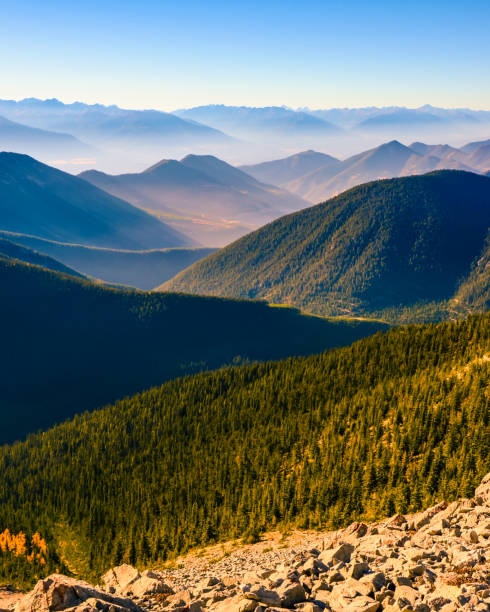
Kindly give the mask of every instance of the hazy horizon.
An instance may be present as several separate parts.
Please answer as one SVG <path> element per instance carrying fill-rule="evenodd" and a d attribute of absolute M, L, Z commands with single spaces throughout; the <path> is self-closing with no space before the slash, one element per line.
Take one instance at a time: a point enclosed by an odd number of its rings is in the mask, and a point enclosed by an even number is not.
<path fill-rule="evenodd" d="M 294 107 L 284 103 L 278 104 L 251 105 L 245 104 L 228 104 L 218 101 L 210 101 L 197 104 L 191 104 L 177 108 L 160 108 L 153 106 L 127 107 L 115 100 L 107 102 L 97 101 L 89 101 L 81 97 L 66 99 L 54 96 L 42 98 L 31 95 L 14 98 L 0 97 L 0 101 L 25 102 L 30 100 L 42 102 L 58 101 L 67 106 L 78 104 L 90 106 L 116 107 L 122 110 L 139 111 L 155 111 L 173 114 L 180 111 L 203 107 L 228 107 L 258 109 L 275 108 L 282 108 L 298 112 L 310 112 L 338 110 L 348 110 L 352 111 L 361 110 L 391 110 L 396 109 L 419 110 L 423 108 L 431 108 L 454 111 L 490 112 L 490 102 L 488 108 L 465 106 L 450 106 L 438 105 L 427 102 L 413 106 L 402 104 L 389 104 L 354 106 L 316 106 L 306 105 Z"/>

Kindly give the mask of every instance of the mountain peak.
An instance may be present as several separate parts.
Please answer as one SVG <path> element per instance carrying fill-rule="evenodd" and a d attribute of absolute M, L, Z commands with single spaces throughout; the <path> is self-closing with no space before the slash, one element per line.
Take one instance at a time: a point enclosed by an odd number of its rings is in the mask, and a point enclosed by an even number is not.
<path fill-rule="evenodd" d="M 158 170 L 163 167 L 167 166 L 173 162 L 174 164 L 178 164 L 177 160 L 167 159 L 163 159 L 147 168 L 142 172 L 145 174 L 149 174 Z"/>
<path fill-rule="evenodd" d="M 404 150 L 408 149 L 408 147 L 404 145 L 399 141 L 395 139 L 392 140 L 379 146 L 378 149 L 395 149 Z"/>

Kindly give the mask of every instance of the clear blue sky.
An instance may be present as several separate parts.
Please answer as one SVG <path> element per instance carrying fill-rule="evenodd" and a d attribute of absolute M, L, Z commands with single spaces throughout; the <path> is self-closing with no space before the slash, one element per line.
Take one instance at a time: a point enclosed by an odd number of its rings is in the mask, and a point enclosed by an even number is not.
<path fill-rule="evenodd" d="M 398 105 L 415 106 L 427 103 L 440 106 L 490 109 L 490 0 L 405 0 L 241 1 L 91 0 L 0 0 L 0 98 L 56 97 L 66 102 L 75 101 L 112 103 L 131 108 L 156 108 L 166 110 L 209 103 L 305 106 L 324 108 L 337 106 Z"/>

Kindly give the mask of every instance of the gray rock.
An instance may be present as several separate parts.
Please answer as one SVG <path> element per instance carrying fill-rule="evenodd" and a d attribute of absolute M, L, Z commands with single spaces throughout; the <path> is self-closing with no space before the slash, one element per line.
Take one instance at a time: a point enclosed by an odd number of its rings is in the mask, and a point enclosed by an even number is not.
<path fill-rule="evenodd" d="M 348 575 L 355 579 L 360 579 L 365 573 L 369 571 L 370 568 L 367 562 L 354 562 L 351 568 L 348 573 Z"/>
<path fill-rule="evenodd" d="M 268 606 L 278 606 L 282 603 L 280 597 L 277 592 L 269 589 L 262 585 L 256 585 L 250 586 L 249 584 L 250 588 L 245 589 L 243 594 L 243 598 L 248 599 L 252 599 L 258 602 L 266 604 Z"/>
<path fill-rule="evenodd" d="M 15 612 L 45 612 L 70 609 L 96 609 L 117 612 L 137 611 L 141 609 L 131 600 L 115 597 L 97 589 L 85 582 L 57 574 L 52 574 L 45 579 L 38 581 L 33 590 L 18 601 L 14 608 Z"/>
<path fill-rule="evenodd" d="M 127 564 L 123 564 L 109 570 L 109 571 L 101 577 L 107 589 L 108 588 L 113 588 L 117 592 L 123 592 L 128 586 L 141 577 L 141 575 L 137 569 Z"/>
<path fill-rule="evenodd" d="M 350 557 L 355 548 L 354 546 L 348 543 L 344 543 L 332 549 L 323 551 L 319 556 L 319 560 L 326 564 L 334 564 L 339 561 L 346 562 L 350 561 Z"/>

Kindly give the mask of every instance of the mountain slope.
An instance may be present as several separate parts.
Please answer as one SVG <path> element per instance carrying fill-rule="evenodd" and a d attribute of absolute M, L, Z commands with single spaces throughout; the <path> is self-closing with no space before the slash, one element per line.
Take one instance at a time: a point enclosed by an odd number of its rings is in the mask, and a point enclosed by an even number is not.
<path fill-rule="evenodd" d="M 418 302 L 447 300 L 453 296 L 459 281 L 470 273 L 472 263 L 481 256 L 490 225 L 490 182 L 487 177 L 456 171 L 439 171 L 431 174 L 373 182 L 354 188 L 327 202 L 279 219 L 195 264 L 163 285 L 160 289 L 239 297 L 259 297 L 274 302 L 296 305 L 315 313 L 377 313 L 385 309 L 415 306 Z"/>
<path fill-rule="evenodd" d="M 318 202 L 344 191 L 359 184 L 382 178 L 389 178 L 402 174 L 407 165 L 412 165 L 421 161 L 422 157 L 414 151 L 395 140 L 349 158 L 342 162 L 341 168 L 333 168 L 327 167 L 326 171 L 322 168 L 305 176 L 295 184 L 294 191 L 309 201 Z M 434 169 L 434 162 L 428 167 L 423 167 L 422 172 Z"/>
<path fill-rule="evenodd" d="M 484 312 L 490 310 L 490 232 L 481 254 L 473 263 L 469 275 L 462 279 L 454 297 L 451 301 L 451 306 L 457 311 L 463 312 L 465 314 L 472 312 Z"/>
<path fill-rule="evenodd" d="M 326 154 L 308 150 L 282 159 L 251 165 L 240 166 L 240 169 L 254 177 L 258 180 L 275 185 L 279 185 L 284 186 L 288 183 L 320 168 L 329 167 L 333 169 L 340 168 L 341 164 L 340 160 Z"/>
<path fill-rule="evenodd" d="M 87 155 L 90 151 L 90 147 L 76 138 L 69 134 L 44 130 L 8 120 L 4 117 L 0 116 L 0 150 L 7 151 L 14 151 L 36 155 L 40 153 L 44 155 Z"/>
<path fill-rule="evenodd" d="M 47 541 L 48 567 L 30 566 L 20 558 L 15 561 L 31 577 L 56 567 L 59 542 L 57 522 L 63 520 L 84 545 L 90 568 L 83 577 L 98 579 L 106 569 L 123 561 L 150 567 L 175 553 L 212 542 L 244 536 L 253 539 L 264 529 L 331 528 L 424 508 L 437 501 L 472 495 L 475 486 L 490 469 L 490 434 L 488 416 L 490 361 L 490 316 L 475 316 L 463 322 L 401 328 L 365 339 L 349 347 L 306 358 L 227 369 L 177 380 L 93 413 L 82 416 L 11 447 L 0 447 L 0 525 L 16 534 L 22 529 L 30 537 L 37 530 Z M 10 572 L 6 578 L 19 580 L 19 573 Z"/>
<path fill-rule="evenodd" d="M 75 274 L 74 270 L 69 271 L 68 266 L 82 273 L 109 283 L 126 285 L 144 290 L 149 290 L 171 278 L 181 271 L 200 259 L 212 253 L 216 249 L 206 248 L 187 248 L 181 247 L 141 251 L 119 250 L 84 246 L 46 240 L 23 234 L 14 234 L 0 231 L 0 237 L 33 249 L 48 256 L 66 264 L 60 271 Z M 47 265 L 41 261 L 30 261 L 51 269 L 58 269 L 51 265 Z M 26 261 L 23 257 L 17 258 Z"/>
<path fill-rule="evenodd" d="M 28 433 L 55 423 L 83 410 L 89 410 L 176 376 L 220 366 L 233 361 L 259 360 L 313 353 L 334 346 L 344 345 L 385 327 L 380 323 L 353 321 L 331 321 L 301 315 L 295 310 L 268 307 L 265 303 L 237 301 L 170 294 L 149 293 L 111 288 L 10 260 L 0 259 L 0 318 L 2 345 L 0 392 L 1 442 L 24 437 Z"/>
<path fill-rule="evenodd" d="M 468 161 L 472 166 L 481 170 L 482 171 L 488 171 L 490 168 L 490 142 L 478 146 L 469 156 Z"/>
<path fill-rule="evenodd" d="M 481 146 L 490 144 L 490 139 L 482 141 L 476 141 L 468 143 L 462 147 L 461 146 L 461 150 L 465 153 L 471 154 L 472 153 L 478 148 Z"/>
<path fill-rule="evenodd" d="M 319 202 L 357 185 L 377 179 L 426 173 L 434 170 L 451 169 L 473 172 L 484 172 L 490 165 L 490 151 L 484 143 L 479 143 L 472 153 L 446 145 L 430 145 L 420 142 L 414 142 L 408 147 L 394 140 L 340 161 L 334 158 L 327 159 L 325 163 L 321 163 L 321 158 L 317 156 L 318 167 L 307 171 L 305 163 L 305 172 L 300 172 L 301 164 L 291 164 L 286 162 L 294 162 L 296 156 L 248 167 L 251 173 L 271 170 L 271 182 L 274 182 L 274 169 L 280 170 L 276 175 L 283 187 L 313 203 Z M 309 152 L 298 154 L 299 158 Z"/>
<path fill-rule="evenodd" d="M 163 224 L 159 220 L 124 201 L 114 197 L 78 178 L 41 163 L 28 156 L 11 153 L 0 153 L 0 230 L 34 235 L 42 238 L 86 245 L 128 249 L 156 248 L 189 245 L 190 240 L 175 230 Z"/>
<path fill-rule="evenodd" d="M 13 259 L 25 263 L 38 265 L 49 270 L 75 276 L 82 276 L 80 273 L 64 265 L 55 259 L 32 249 L 24 247 L 5 238 L 0 236 L 0 257 L 6 259 Z"/>
<path fill-rule="evenodd" d="M 261 183 L 249 175 L 213 156 L 190 155 L 180 160 L 163 160 L 141 173 L 115 176 L 95 171 L 83 172 L 80 177 L 115 196 L 124 198 L 137 206 L 158 213 L 167 223 L 193 237 L 200 243 L 210 246 L 223 244 L 285 213 L 302 208 L 307 204 L 300 198 L 279 188 Z"/>

